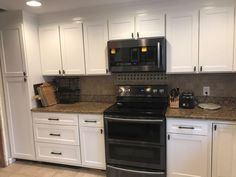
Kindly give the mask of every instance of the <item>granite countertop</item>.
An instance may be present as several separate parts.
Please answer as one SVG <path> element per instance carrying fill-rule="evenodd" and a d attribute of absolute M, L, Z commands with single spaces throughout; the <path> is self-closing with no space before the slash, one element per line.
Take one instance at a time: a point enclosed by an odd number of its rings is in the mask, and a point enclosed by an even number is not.
<path fill-rule="evenodd" d="M 96 114 L 103 114 L 104 111 L 114 103 L 108 103 L 90 102 L 78 102 L 80 103 L 70 104 L 59 104 L 52 106 L 48 107 L 36 108 L 31 109 L 32 112 L 48 112 L 65 113 L 79 113 Z"/>
<path fill-rule="evenodd" d="M 196 119 L 201 119 L 219 121 L 236 121 L 236 104 L 235 106 L 229 105 L 231 106 L 222 106 L 222 108 L 218 110 L 206 110 L 202 109 L 197 106 L 193 109 L 174 109 L 168 108 L 166 113 L 166 117 L 169 118 L 177 118 Z"/>

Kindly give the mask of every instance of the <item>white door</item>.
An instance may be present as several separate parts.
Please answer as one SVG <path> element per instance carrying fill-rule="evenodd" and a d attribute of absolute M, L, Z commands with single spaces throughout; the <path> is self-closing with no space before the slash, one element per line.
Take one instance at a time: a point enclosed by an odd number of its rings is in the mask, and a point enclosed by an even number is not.
<path fill-rule="evenodd" d="M 15 26 L 11 26 L 6 28 L 1 31 L 1 37 L 2 63 L 3 75 L 6 76 L 23 76 L 26 71 L 25 61 L 25 57 L 23 40 L 22 25 L 17 25 Z"/>
<path fill-rule="evenodd" d="M 39 28 L 39 32 L 40 48 L 41 59 L 42 71 L 43 75 L 58 75 L 62 74 L 62 66 L 61 57 L 60 40 L 59 27 L 57 26 L 44 26 Z"/>
<path fill-rule="evenodd" d="M 134 36 L 135 34 L 134 17 L 124 17 L 120 18 L 111 18 L 109 21 L 109 40 L 124 39 L 130 39 L 136 37 Z"/>
<path fill-rule="evenodd" d="M 103 128 L 89 127 L 80 127 L 80 134 L 81 146 L 82 164 L 83 166 L 88 167 L 101 169 L 105 169 L 105 149 L 104 136 L 104 132 Z"/>
<path fill-rule="evenodd" d="M 139 38 L 148 37 L 152 37 L 165 36 L 165 15 L 163 14 L 155 14 L 147 15 L 141 14 L 136 17 L 136 37 L 141 37 Z"/>
<path fill-rule="evenodd" d="M 167 27 L 166 25 L 167 31 L 166 35 L 167 41 L 167 72 L 170 73 L 192 73 L 197 72 L 198 66 L 198 29 L 199 23 L 198 16 L 198 12 L 180 12 L 178 13 L 171 13 L 167 14 Z"/>
<path fill-rule="evenodd" d="M 174 134 L 169 134 L 170 138 L 167 142 L 167 177 L 207 177 L 208 175 L 208 171 L 210 168 L 210 166 L 208 166 L 208 140 L 207 136 L 192 135 Z"/>
<path fill-rule="evenodd" d="M 214 129 L 213 132 L 213 165 L 212 176 L 215 177 L 235 177 L 236 175 L 236 129 L 236 125 L 217 124 L 213 126 L 213 127 L 217 126 L 215 131 Z"/>
<path fill-rule="evenodd" d="M 83 36 L 83 32 L 82 23 L 80 24 L 70 24 L 60 25 L 61 46 L 62 58 L 63 70 L 63 74 L 70 75 L 78 75 L 85 74 L 85 70 L 84 53 Z"/>
<path fill-rule="evenodd" d="M 85 49 L 86 69 L 86 73 L 87 75 L 92 74 L 96 75 L 101 74 L 106 74 L 107 72 L 107 50 L 108 32 L 107 21 L 99 21 L 95 22 L 88 22 L 84 24 L 84 37 Z"/>
<path fill-rule="evenodd" d="M 200 72 L 229 72 L 233 70 L 233 59 L 234 25 L 234 10 L 233 6 L 228 8 L 223 8 L 205 9 L 200 12 L 200 45 L 199 62 Z"/>
<path fill-rule="evenodd" d="M 10 141 L 12 154 L 13 158 L 17 158 L 24 159 L 33 160 L 35 159 L 34 142 L 33 136 L 32 119 L 30 110 L 29 101 L 27 81 L 22 77 L 11 77 L 4 80 L 5 92 L 6 103 L 8 123 L 10 136 Z"/>

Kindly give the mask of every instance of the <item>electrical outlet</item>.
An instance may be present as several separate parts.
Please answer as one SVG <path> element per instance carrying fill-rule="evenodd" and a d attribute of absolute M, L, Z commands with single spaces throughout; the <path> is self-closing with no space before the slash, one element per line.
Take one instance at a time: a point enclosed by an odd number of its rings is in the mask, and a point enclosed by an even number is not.
<path fill-rule="evenodd" d="M 203 89 L 203 96 L 210 96 L 210 87 L 208 86 L 204 86 Z"/>

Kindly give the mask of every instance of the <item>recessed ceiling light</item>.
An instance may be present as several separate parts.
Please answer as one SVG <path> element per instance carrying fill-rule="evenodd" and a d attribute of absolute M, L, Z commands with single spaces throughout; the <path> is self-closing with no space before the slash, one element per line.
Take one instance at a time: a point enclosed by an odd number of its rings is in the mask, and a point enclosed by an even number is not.
<path fill-rule="evenodd" d="M 26 4 L 29 6 L 34 7 L 38 7 L 42 6 L 42 3 L 36 0 L 29 0 L 31 1 L 27 1 Z"/>

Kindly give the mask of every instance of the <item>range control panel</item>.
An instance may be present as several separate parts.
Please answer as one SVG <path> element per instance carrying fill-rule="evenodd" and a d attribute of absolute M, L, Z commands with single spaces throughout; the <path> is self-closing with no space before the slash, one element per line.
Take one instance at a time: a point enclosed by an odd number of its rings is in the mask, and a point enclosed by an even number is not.
<path fill-rule="evenodd" d="M 164 97 L 168 96 L 168 86 L 166 85 L 153 85 L 149 86 L 119 86 L 118 89 L 118 96 L 133 97 L 140 97 L 138 96 L 147 97 Z"/>

